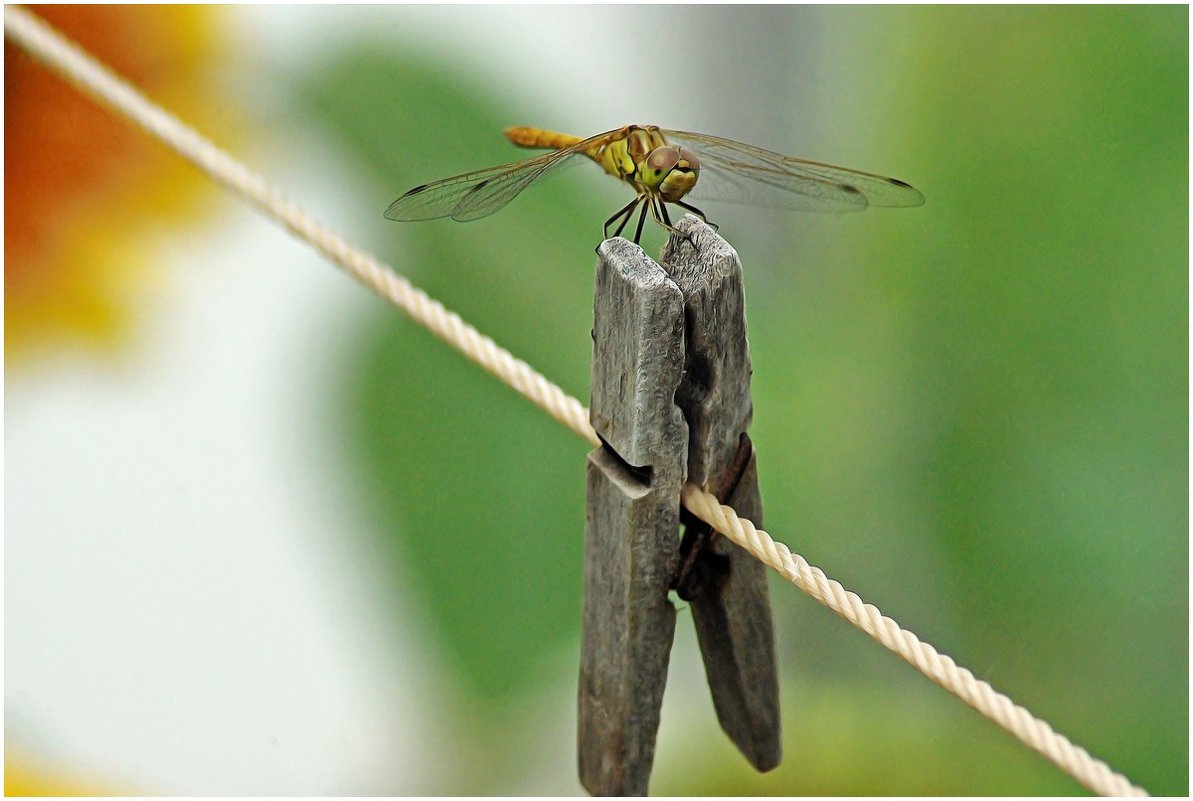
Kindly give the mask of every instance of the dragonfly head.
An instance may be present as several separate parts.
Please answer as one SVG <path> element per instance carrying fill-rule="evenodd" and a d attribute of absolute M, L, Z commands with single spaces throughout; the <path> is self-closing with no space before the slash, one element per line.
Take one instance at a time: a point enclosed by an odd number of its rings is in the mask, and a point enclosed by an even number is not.
<path fill-rule="evenodd" d="M 696 154 L 687 148 L 667 145 L 655 148 L 647 157 L 639 170 L 640 181 L 647 188 L 655 191 L 667 202 L 677 202 L 695 186 L 699 175 L 700 163 Z"/>

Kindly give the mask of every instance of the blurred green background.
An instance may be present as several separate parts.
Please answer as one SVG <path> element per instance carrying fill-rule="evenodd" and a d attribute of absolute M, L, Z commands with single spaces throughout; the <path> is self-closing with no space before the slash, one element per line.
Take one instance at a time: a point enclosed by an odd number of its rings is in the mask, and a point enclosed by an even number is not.
<path fill-rule="evenodd" d="M 654 90 L 704 100 L 684 121 L 721 135 L 745 137 L 724 116 L 772 120 L 752 140 L 806 155 L 897 174 L 928 195 L 923 209 L 807 219 L 731 206 L 709 211 L 745 261 L 754 366 L 755 428 L 770 532 L 1155 793 L 1186 794 L 1188 749 L 1187 348 L 1188 162 L 1187 8 L 716 10 L 687 9 L 668 38 L 723 52 L 696 79 L 652 80 Z M 527 664 L 577 640 L 583 500 L 578 447 L 569 434 L 403 320 L 382 309 L 360 326 L 359 384 L 345 392 L 344 418 L 397 558 L 414 571 L 473 713 L 499 721 L 538 675 Z M 664 722 L 654 793 L 1057 794 L 1079 788 L 790 587 L 773 587 L 785 680 L 786 764 L 772 775 L 754 776 L 708 722 L 677 751 Z M 592 244 L 612 205 L 594 168 L 535 188 L 499 215 L 471 226 L 442 222 L 388 230 L 429 291 L 578 396 L 586 398 Z M 361 44 L 302 79 L 303 99 L 359 164 L 364 188 L 383 207 L 394 191 L 463 170 L 521 158 L 498 135 L 507 124 L 551 125 L 583 112 L 584 92 L 514 106 L 447 59 L 418 59 Z M 777 108 L 805 82 L 823 81 L 815 108 Z M 666 9 L 633 11 L 647 29 L 671 25 Z M 485 791 L 467 772 L 450 791 Z M 784 52 L 785 38 L 810 43 L 812 54 Z M 735 67 L 730 52 L 751 53 Z"/>
<path fill-rule="evenodd" d="M 389 9 L 369 24 L 331 31 L 316 53 L 275 59 L 268 79 L 282 88 L 285 112 L 258 111 L 263 127 L 310 126 L 341 163 L 335 201 L 348 207 L 354 236 L 461 316 L 586 402 L 593 267 L 601 225 L 625 194 L 589 164 L 535 186 L 498 215 L 473 223 L 389 224 L 380 212 L 411 185 L 524 157 L 499 132 L 521 123 L 586 135 L 635 121 L 706 132 L 809 158 L 901 177 L 927 195 L 925 207 L 836 216 L 700 203 L 744 261 L 754 374 L 754 428 L 768 532 L 1155 795 L 1188 794 L 1188 8 L 851 8 L 602 7 L 580 10 L 567 29 L 545 7 L 535 27 L 505 8 L 445 10 L 437 37 L 400 46 L 411 9 Z M 347 473 L 394 594 L 435 644 L 432 655 L 409 655 L 395 633 L 398 658 L 426 659 L 443 692 L 436 729 L 442 762 L 416 790 L 436 794 L 578 792 L 561 780 L 573 767 L 535 755 L 546 739 L 572 735 L 542 720 L 571 719 L 578 654 L 586 445 L 424 331 L 375 301 L 338 321 L 347 379 L 321 388 L 333 432 L 327 458 Z M 757 776 L 718 731 L 686 613 L 681 615 L 652 788 L 653 794 L 1076 795 L 1082 787 L 777 577 L 772 586 L 783 678 L 784 765 Z M 450 15 L 482 14 L 494 37 L 525 51 L 547 44 L 541 72 L 497 61 L 454 31 Z M 579 40 L 599 43 L 561 62 L 549 57 Z M 400 773 L 373 788 L 413 792 Z M 662 236 L 652 230 L 643 245 L 657 255 Z"/>

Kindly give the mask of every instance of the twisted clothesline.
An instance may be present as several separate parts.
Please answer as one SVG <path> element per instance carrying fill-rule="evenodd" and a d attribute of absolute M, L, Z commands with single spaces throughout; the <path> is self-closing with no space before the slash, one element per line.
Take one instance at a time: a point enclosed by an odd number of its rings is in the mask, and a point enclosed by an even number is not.
<path fill-rule="evenodd" d="M 84 92 L 152 134 L 196 167 L 316 248 L 344 270 L 485 369 L 500 378 L 593 445 L 600 446 L 584 405 L 373 257 L 351 245 L 272 189 L 265 180 L 145 96 L 38 18 L 19 7 L 4 6 L 5 35 Z M 847 620 L 1028 745 L 1093 792 L 1108 796 L 1148 795 L 1144 791 L 993 688 L 889 618 L 759 529 L 695 484 L 687 483 L 682 490 L 683 506 L 824 605 Z"/>

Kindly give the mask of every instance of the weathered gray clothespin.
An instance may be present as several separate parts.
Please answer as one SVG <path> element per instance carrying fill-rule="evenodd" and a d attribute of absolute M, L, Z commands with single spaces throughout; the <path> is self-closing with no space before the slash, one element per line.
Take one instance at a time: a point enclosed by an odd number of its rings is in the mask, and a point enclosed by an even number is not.
<path fill-rule="evenodd" d="M 583 636 L 579 693 L 579 771 L 582 784 L 592 795 L 643 795 L 647 792 L 676 617 L 669 591 L 690 603 L 717 715 L 724 730 L 758 771 L 774 769 L 782 758 L 773 629 L 764 566 L 701 522 L 680 511 L 680 489 L 685 480 L 697 482 L 757 525 L 762 526 L 755 460 L 747 429 L 751 420 L 750 373 L 740 263 L 734 250 L 707 226 L 690 216 L 677 225 L 689 238 L 671 237 L 660 268 L 640 247 L 616 237 L 598 247 L 593 340 L 591 422 L 604 443 L 588 457 Z"/>

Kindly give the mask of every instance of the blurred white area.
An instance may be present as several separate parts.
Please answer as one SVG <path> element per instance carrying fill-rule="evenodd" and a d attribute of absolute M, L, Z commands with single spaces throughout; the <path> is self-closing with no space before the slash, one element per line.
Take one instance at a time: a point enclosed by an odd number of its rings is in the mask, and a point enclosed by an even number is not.
<path fill-rule="evenodd" d="M 9 737 L 33 742 L 129 791 L 226 794 L 346 792 L 420 754 L 417 742 L 403 736 L 426 721 L 433 696 L 416 659 L 395 664 L 384 647 L 395 635 L 416 644 L 420 637 L 402 626 L 412 618 L 376 591 L 360 528 L 329 442 L 322 392 L 312 379 L 337 374 L 336 323 L 364 294 L 290 237 L 235 207 L 203 231 L 162 246 L 172 292 L 119 364 L 77 360 L 44 363 L 34 375 L 9 375 L 6 390 L 6 708 Z"/>
<path fill-rule="evenodd" d="M 435 717 L 443 689 L 434 681 L 437 653 L 374 572 L 390 563 L 364 551 L 363 521 L 334 459 L 321 381 L 333 380 L 342 361 L 337 325 L 377 299 L 239 201 L 229 199 L 208 229 L 162 243 L 159 252 L 169 291 L 133 347 L 116 363 L 71 359 L 42 363 L 35 372 L 6 376 L 5 687 L 6 734 L 54 760 L 84 767 L 126 792 L 255 795 L 433 792 L 445 765 Z M 240 73 L 236 81 L 270 104 L 286 93 L 261 82 L 319 58 L 365 33 L 454 62 L 510 102 L 512 123 L 536 124 L 585 134 L 635 121 L 694 128 L 783 150 L 785 128 L 803 124 L 828 83 L 789 81 L 790 96 L 764 98 L 776 70 L 791 73 L 815 58 L 804 42 L 767 41 L 789 29 L 766 25 L 767 9 L 711 13 L 677 7 L 256 7 L 232 10 L 229 35 L 253 50 L 236 68 L 260 71 L 261 80 Z M 315 215 L 353 238 L 350 221 L 361 212 L 336 187 L 341 168 L 295 114 L 241 155 Z M 574 686 L 543 688 L 543 738 L 552 744 L 526 767 L 539 775 L 510 792 L 576 792 L 571 726 Z M 678 681 L 702 683 L 691 641 L 676 654 Z M 565 119 L 520 119 L 526 108 L 566 109 Z M 720 39 L 720 50 L 693 46 L 692 31 Z M 830 141 L 833 125 L 824 126 L 818 141 Z M 398 659 L 394 641 L 408 644 Z"/>

